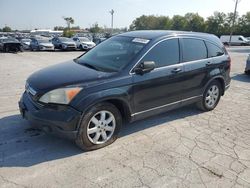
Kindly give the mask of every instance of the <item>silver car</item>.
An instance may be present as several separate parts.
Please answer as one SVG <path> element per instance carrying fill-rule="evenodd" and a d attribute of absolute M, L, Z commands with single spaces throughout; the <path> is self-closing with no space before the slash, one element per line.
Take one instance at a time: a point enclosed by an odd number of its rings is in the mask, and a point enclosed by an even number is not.
<path fill-rule="evenodd" d="M 249 55 L 246 63 L 245 74 L 250 75 L 250 53 Z"/>
<path fill-rule="evenodd" d="M 64 37 L 54 37 L 52 40 L 52 42 L 56 49 L 67 50 L 76 50 L 77 47 L 75 42 L 70 38 Z"/>
<path fill-rule="evenodd" d="M 33 51 L 45 51 L 50 50 L 54 51 L 55 50 L 54 46 L 50 40 L 45 38 L 32 38 L 30 44 L 30 49 Z"/>

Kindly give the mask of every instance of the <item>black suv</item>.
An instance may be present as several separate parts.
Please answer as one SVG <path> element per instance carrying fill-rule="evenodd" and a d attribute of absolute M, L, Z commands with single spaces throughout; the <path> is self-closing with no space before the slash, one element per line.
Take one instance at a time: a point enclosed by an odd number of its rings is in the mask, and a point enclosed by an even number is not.
<path fill-rule="evenodd" d="M 209 111 L 214 109 L 230 83 L 230 58 L 223 45 L 217 37 L 210 34 L 190 32 L 170 31 L 134 31 L 115 36 L 105 41 L 81 56 L 69 62 L 63 63 L 46 68 L 33 74 L 28 78 L 25 91 L 19 103 L 20 110 L 23 117 L 29 120 L 34 125 L 48 132 L 55 132 L 75 140 L 78 146 L 85 150 L 91 150 L 103 147 L 115 141 L 124 121 L 135 121 L 192 103 L 196 103 L 199 108 L 205 111 Z"/>

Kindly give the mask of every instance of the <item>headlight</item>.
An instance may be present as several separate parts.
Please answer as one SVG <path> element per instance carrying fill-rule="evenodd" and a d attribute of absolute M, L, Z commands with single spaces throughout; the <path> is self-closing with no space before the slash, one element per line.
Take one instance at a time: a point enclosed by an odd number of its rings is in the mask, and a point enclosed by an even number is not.
<path fill-rule="evenodd" d="M 67 45 L 65 44 L 62 45 L 63 48 L 67 48 Z"/>
<path fill-rule="evenodd" d="M 40 102 L 47 103 L 67 104 L 82 90 L 82 88 L 76 87 L 75 87 L 73 88 L 62 88 L 53 90 L 48 92 L 42 96 L 39 100 Z"/>

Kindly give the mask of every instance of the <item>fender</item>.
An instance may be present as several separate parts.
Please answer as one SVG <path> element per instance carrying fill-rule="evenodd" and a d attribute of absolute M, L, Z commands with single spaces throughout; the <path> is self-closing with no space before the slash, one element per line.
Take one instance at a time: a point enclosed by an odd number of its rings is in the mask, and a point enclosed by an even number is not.
<path fill-rule="evenodd" d="M 113 88 L 92 93 L 88 95 L 81 99 L 79 103 L 75 106 L 75 108 L 84 114 L 88 109 L 96 104 L 104 101 L 113 100 L 118 100 L 128 107 L 129 112 L 131 113 L 131 105 L 132 101 L 131 96 L 128 92 L 129 88 L 128 87 L 130 86 L 125 86 L 127 87 L 119 88 Z"/>
<path fill-rule="evenodd" d="M 203 88 L 203 92 L 201 93 L 204 93 L 208 85 L 213 81 L 217 79 L 219 80 L 222 86 L 222 97 L 224 95 L 225 87 L 225 80 L 223 76 L 219 75 L 216 76 L 212 77 L 211 77 L 209 81 L 207 82 Z"/>

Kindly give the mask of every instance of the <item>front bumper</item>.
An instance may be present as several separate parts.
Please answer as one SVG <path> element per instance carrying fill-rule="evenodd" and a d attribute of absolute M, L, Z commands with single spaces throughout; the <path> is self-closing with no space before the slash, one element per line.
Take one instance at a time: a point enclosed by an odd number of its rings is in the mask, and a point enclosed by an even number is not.
<path fill-rule="evenodd" d="M 55 50 L 54 47 L 41 46 L 38 48 L 42 51 L 51 51 L 49 50 L 54 51 Z"/>
<path fill-rule="evenodd" d="M 77 126 L 80 120 L 81 114 L 80 112 L 69 106 L 55 106 L 53 107 L 43 106 L 34 102 L 30 95 L 25 92 L 24 93 L 19 102 L 19 109 L 21 114 L 23 118 L 31 122 L 33 126 L 42 130 L 46 132 L 70 139 L 74 139 L 76 138 L 77 130 Z"/>
<path fill-rule="evenodd" d="M 62 49 L 65 50 L 76 50 L 78 48 L 76 46 L 66 45 L 68 46 L 63 46 Z"/>

